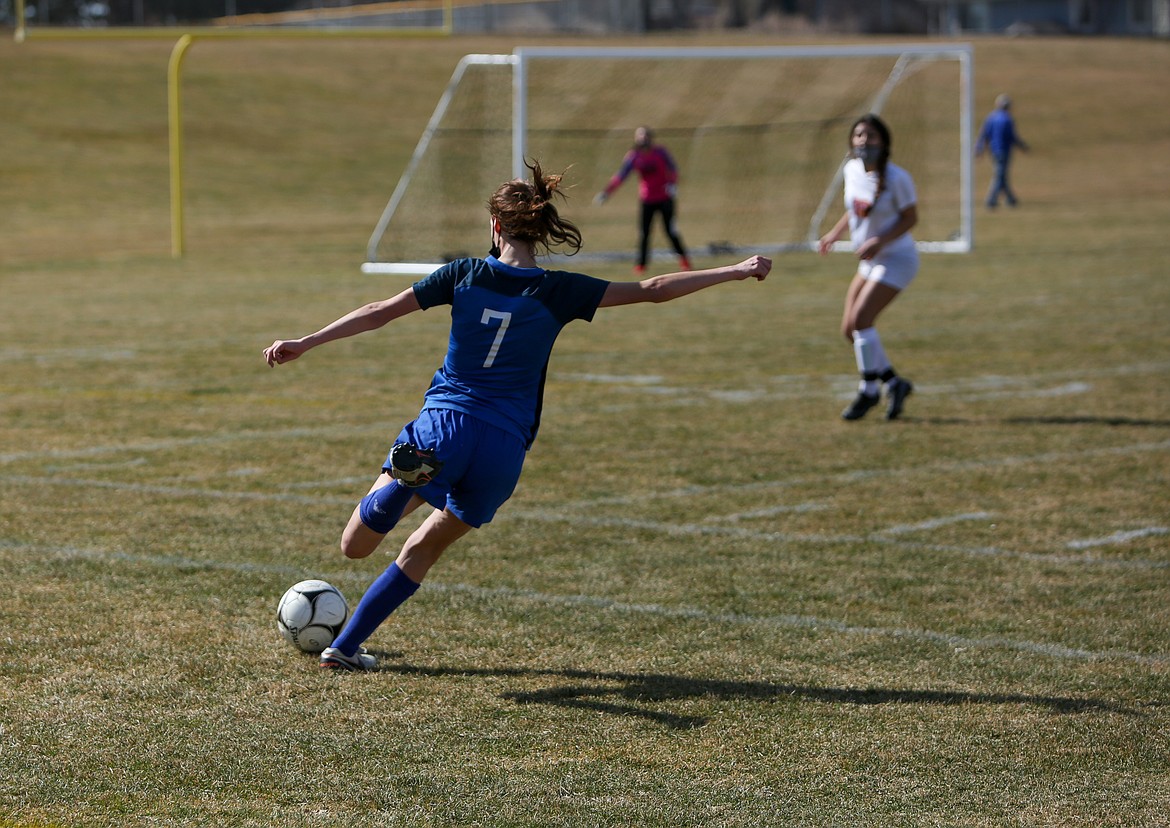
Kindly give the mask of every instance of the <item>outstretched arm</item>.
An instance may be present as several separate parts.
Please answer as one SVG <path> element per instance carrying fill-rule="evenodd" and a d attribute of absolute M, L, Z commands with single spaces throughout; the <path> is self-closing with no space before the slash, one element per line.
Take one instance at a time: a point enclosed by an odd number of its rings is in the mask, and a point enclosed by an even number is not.
<path fill-rule="evenodd" d="M 849 213 L 846 211 L 828 233 L 819 240 L 817 249 L 820 254 L 824 255 L 831 251 L 834 244 L 840 239 L 848 225 Z"/>
<path fill-rule="evenodd" d="M 631 151 L 626 154 L 619 170 L 613 175 L 603 190 L 597 193 L 594 199 L 594 204 L 604 204 L 610 195 L 618 189 L 632 170 L 635 156 L 635 152 Z"/>
<path fill-rule="evenodd" d="M 666 274 L 652 277 L 636 282 L 614 282 L 610 283 L 598 307 L 609 307 L 646 302 L 666 302 L 724 282 L 745 280 L 750 277 L 762 281 L 770 271 L 772 262 L 770 258 L 757 255 L 734 265 L 704 270 Z"/>
<path fill-rule="evenodd" d="M 408 288 L 392 298 L 368 304 L 349 313 L 310 335 L 295 340 L 277 340 L 263 352 L 268 366 L 285 363 L 294 360 L 312 348 L 325 343 L 379 328 L 394 320 L 407 314 L 421 309 L 412 288 Z"/>

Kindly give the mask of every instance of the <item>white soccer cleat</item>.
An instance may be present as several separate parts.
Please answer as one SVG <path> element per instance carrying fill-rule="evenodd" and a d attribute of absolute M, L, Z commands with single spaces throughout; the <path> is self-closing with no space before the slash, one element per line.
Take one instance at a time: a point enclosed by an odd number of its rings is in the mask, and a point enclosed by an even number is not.
<path fill-rule="evenodd" d="M 377 661 L 376 657 L 368 653 L 364 647 L 360 647 L 353 657 L 347 656 L 337 648 L 327 646 L 320 655 L 319 666 L 323 668 L 350 671 L 372 671 L 377 669 Z"/>

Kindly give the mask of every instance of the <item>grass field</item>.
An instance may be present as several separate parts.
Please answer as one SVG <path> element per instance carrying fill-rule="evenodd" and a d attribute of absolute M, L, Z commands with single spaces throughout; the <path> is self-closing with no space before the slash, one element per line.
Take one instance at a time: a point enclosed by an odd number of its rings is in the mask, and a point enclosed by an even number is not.
<path fill-rule="evenodd" d="M 358 273 L 367 236 L 460 54 L 511 49 L 512 42 L 459 40 L 399 43 L 197 43 L 186 64 L 189 256 L 169 258 L 165 75 L 170 43 L 0 43 L 0 573 L 0 826 L 1161 826 L 1170 824 L 1170 288 L 1165 227 L 1170 220 L 1170 44 L 1140 40 L 986 40 L 975 44 L 978 117 L 1001 90 L 1014 94 L 1021 131 L 1035 149 L 1016 164 L 1020 209 L 978 214 L 974 254 L 926 257 L 921 277 L 881 321 L 894 363 L 918 384 L 902 422 L 838 420 L 854 384 L 852 354 L 837 332 L 848 257 L 785 256 L 764 284 L 734 284 L 664 306 L 615 309 L 565 331 L 552 360 L 543 428 L 516 494 L 494 523 L 454 548 L 410 602 L 367 643 L 383 660 L 374 675 L 327 676 L 277 637 L 274 604 L 293 581 L 322 576 L 355 601 L 388 559 L 346 562 L 335 549 L 342 527 L 402 423 L 413 416 L 445 344 L 446 315 L 424 314 L 269 371 L 260 351 L 275 338 L 302 334 L 405 283 Z M 595 275 L 628 278 L 617 265 Z"/>

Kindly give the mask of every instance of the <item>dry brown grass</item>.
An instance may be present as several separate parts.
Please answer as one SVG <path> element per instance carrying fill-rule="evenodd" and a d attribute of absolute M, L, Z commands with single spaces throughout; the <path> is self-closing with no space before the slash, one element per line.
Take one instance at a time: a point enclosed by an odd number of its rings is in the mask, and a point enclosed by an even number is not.
<path fill-rule="evenodd" d="M 278 639 L 272 615 L 279 594 L 301 576 L 327 577 L 355 600 L 386 561 L 344 562 L 334 550 L 340 528 L 401 423 L 413 415 L 445 341 L 445 318 L 426 314 L 270 372 L 259 353 L 274 337 L 301 333 L 399 286 L 356 273 L 369 230 L 459 54 L 511 47 L 511 42 L 459 41 L 394 44 L 199 44 L 189 57 L 190 257 L 168 258 L 164 75 L 169 44 L 1 43 L 0 187 L 0 562 L 7 588 L 0 609 L 0 815 L 13 825 L 563 825 L 584 826 L 941 825 L 1159 826 L 1167 813 L 1168 435 L 1170 428 L 1170 283 L 1165 279 L 1170 53 L 1162 42 L 1083 40 L 977 42 L 978 112 L 1004 89 L 1015 95 L 1021 131 L 1036 149 L 1017 164 L 1020 210 L 979 215 L 974 255 L 927 258 L 921 278 L 882 321 L 889 351 L 919 386 L 903 422 L 842 424 L 835 415 L 852 387 L 852 357 L 835 331 L 848 260 L 784 257 L 767 283 L 718 289 L 669 306 L 616 310 L 566 332 L 553 359 L 544 425 L 517 494 L 493 524 L 452 551 L 416 598 L 370 640 L 385 669 L 337 681 Z M 393 100 L 394 118 L 367 102 Z"/>

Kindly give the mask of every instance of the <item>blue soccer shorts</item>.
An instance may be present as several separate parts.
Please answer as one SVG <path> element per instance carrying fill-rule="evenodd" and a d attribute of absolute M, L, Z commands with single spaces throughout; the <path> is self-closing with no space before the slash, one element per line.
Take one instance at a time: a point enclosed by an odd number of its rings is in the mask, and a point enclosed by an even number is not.
<path fill-rule="evenodd" d="M 447 409 L 424 409 L 415 420 L 403 427 L 395 443 L 409 442 L 421 449 L 433 449 L 443 466 L 436 479 L 414 491 L 436 509 L 448 509 L 459 519 L 476 529 L 491 521 L 499 507 L 512 495 L 519 479 L 526 453 L 525 441 L 513 434 L 465 413 Z M 383 465 L 384 472 L 390 469 L 389 454 Z"/>

